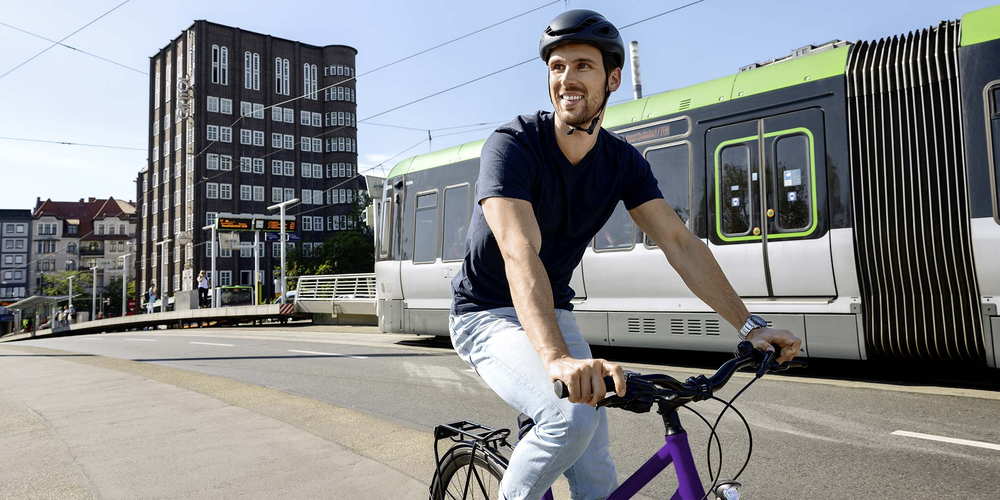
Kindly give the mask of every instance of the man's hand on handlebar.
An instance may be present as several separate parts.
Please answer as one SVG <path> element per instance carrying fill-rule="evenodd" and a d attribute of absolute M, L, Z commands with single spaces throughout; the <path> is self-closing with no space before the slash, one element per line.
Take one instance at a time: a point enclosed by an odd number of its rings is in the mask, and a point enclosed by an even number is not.
<path fill-rule="evenodd" d="M 605 376 L 612 376 L 615 382 L 616 393 L 620 396 L 624 396 L 626 391 L 626 380 L 624 372 L 620 365 L 601 359 L 575 359 L 565 355 L 548 363 L 547 370 L 553 382 L 560 379 L 566 385 L 569 391 L 569 401 L 573 403 L 585 403 L 591 406 L 596 406 L 606 395 L 606 388 L 603 380 Z"/>
<path fill-rule="evenodd" d="M 775 350 L 775 361 L 780 364 L 789 361 L 799 354 L 802 341 L 787 330 L 782 330 L 766 328 L 764 329 L 755 329 L 748 334 L 746 340 L 751 341 L 754 347 L 763 351 Z"/>

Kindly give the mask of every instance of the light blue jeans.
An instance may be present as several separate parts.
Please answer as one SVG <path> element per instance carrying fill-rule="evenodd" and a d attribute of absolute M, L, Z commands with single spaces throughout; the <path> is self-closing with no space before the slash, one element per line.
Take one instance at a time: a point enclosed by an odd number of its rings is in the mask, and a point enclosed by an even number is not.
<path fill-rule="evenodd" d="M 507 500 L 539 499 L 561 474 L 566 474 L 573 499 L 603 499 L 617 487 L 617 477 L 611 456 L 606 411 L 583 404 L 574 404 L 555 396 L 550 378 L 537 353 L 524 332 L 513 307 L 450 316 L 449 322 L 451 338 L 457 352 L 501 398 L 516 409 L 532 418 L 536 423 L 532 431 L 517 444 L 500 487 Z M 572 356 L 579 359 L 592 358 L 590 349 L 580 332 L 572 312 L 559 309 L 555 311 L 559 327 Z"/>

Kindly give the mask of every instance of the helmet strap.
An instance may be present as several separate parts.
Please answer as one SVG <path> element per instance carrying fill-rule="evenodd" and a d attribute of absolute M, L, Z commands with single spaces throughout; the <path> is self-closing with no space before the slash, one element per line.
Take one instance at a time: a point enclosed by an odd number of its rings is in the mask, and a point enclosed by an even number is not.
<path fill-rule="evenodd" d="M 606 87 L 605 96 L 601 106 L 593 118 L 588 128 L 583 128 L 575 125 L 571 125 L 567 135 L 571 135 L 577 130 L 586 132 L 589 136 L 593 134 L 600 120 L 601 115 L 608 102 L 611 93 L 607 86 L 608 81 L 606 78 Z"/>

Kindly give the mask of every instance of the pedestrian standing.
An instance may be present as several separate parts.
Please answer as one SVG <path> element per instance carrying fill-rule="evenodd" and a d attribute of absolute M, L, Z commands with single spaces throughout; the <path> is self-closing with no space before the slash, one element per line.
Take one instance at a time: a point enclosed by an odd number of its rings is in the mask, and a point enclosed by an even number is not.
<path fill-rule="evenodd" d="M 153 305 L 157 297 L 157 292 L 156 283 L 153 281 L 148 291 L 148 296 L 147 313 L 154 313 L 154 307 Z"/>
<path fill-rule="evenodd" d="M 66 318 L 66 320 L 67 324 L 68 324 L 72 323 L 73 319 L 75 316 L 75 308 L 71 302 L 68 307 Z"/>
<path fill-rule="evenodd" d="M 208 301 L 208 291 L 210 286 L 210 282 L 204 270 L 199 272 L 198 281 L 199 305 L 200 309 L 201 308 L 207 307 Z"/>

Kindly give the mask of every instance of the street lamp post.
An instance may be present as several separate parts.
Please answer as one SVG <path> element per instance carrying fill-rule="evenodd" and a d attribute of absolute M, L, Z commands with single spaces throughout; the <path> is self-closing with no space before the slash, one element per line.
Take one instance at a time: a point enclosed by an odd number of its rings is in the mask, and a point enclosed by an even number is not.
<path fill-rule="evenodd" d="M 160 312 L 165 312 L 166 302 L 166 293 L 167 289 L 166 280 L 166 266 L 165 261 L 169 261 L 169 259 L 163 259 L 167 256 L 165 248 L 167 244 L 172 242 L 172 239 L 168 238 L 156 244 L 160 247 L 158 257 L 160 260 L 159 264 L 161 270 L 160 298 L 161 301 Z"/>
<path fill-rule="evenodd" d="M 97 293 L 96 295 L 97 273 L 98 267 L 94 266 L 92 269 L 93 273 L 92 280 L 92 303 L 91 316 L 90 320 L 92 321 L 96 319 L 96 301 Z"/>
<path fill-rule="evenodd" d="M 70 275 L 68 279 L 69 279 L 68 305 L 67 312 L 71 307 L 72 309 L 73 293 L 73 282 L 74 276 Z"/>
<path fill-rule="evenodd" d="M 127 281 L 128 267 L 127 263 L 128 257 L 128 253 L 118 257 L 119 259 L 123 259 L 123 267 L 122 290 L 122 311 L 121 316 L 123 319 L 126 315 L 127 307 L 126 300 L 127 302 Z M 131 243 L 129 243 L 129 247 L 131 247 Z"/>
<path fill-rule="evenodd" d="M 295 198 L 267 207 L 268 210 L 280 209 L 280 214 L 279 218 L 280 226 L 280 265 L 281 281 L 280 285 L 281 299 L 281 304 L 285 304 L 287 299 L 286 294 L 286 272 L 285 268 L 286 254 L 285 214 L 287 205 L 298 202 L 299 198 Z"/>

